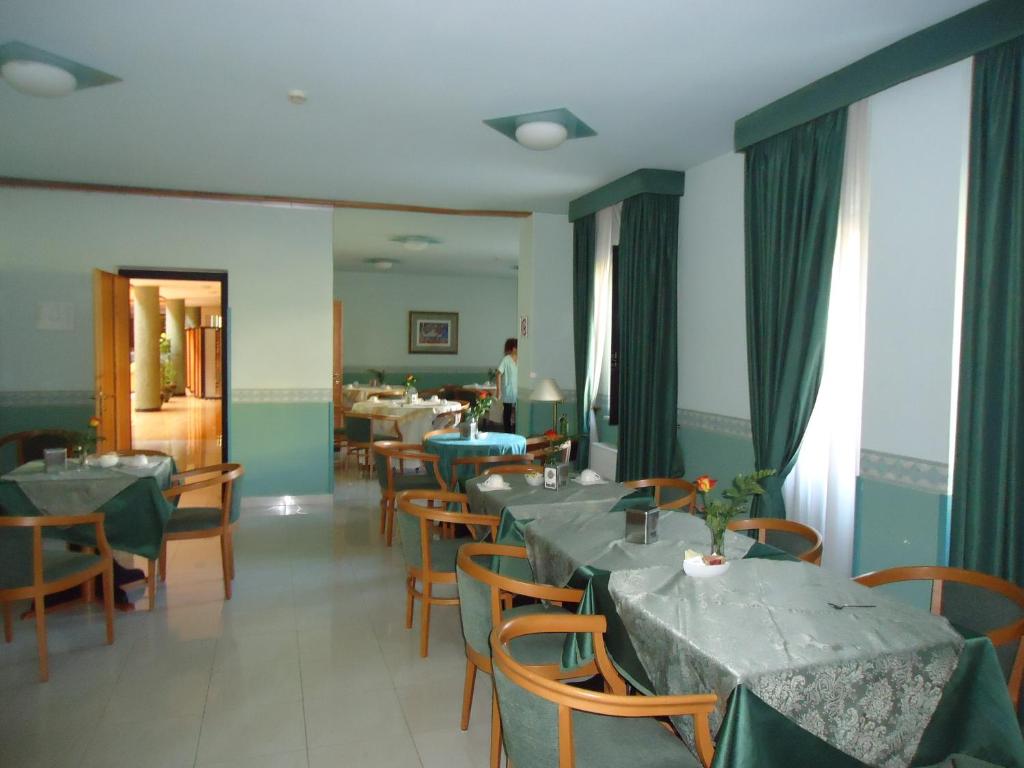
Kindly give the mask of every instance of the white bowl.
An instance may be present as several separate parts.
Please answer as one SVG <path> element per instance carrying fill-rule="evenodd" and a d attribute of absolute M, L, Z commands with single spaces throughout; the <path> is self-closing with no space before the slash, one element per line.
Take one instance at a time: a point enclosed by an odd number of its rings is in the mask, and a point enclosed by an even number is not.
<path fill-rule="evenodd" d="M 116 466 L 118 464 L 119 460 L 117 453 L 111 452 L 103 454 L 98 457 L 98 465 L 103 468 L 108 468 Z"/>
<path fill-rule="evenodd" d="M 539 486 L 543 484 L 543 474 L 539 473 L 529 473 L 524 475 L 524 478 L 527 483 L 532 486 Z"/>
<path fill-rule="evenodd" d="M 702 558 L 698 557 L 684 560 L 683 565 L 684 572 L 689 576 L 697 578 L 707 578 L 723 575 L 729 568 L 731 562 L 727 561 L 718 565 L 709 565 L 704 563 Z"/>
<path fill-rule="evenodd" d="M 124 466 L 138 468 L 148 466 L 149 460 L 147 456 L 143 454 L 138 455 L 133 455 L 122 457 L 120 459 L 120 463 Z"/>

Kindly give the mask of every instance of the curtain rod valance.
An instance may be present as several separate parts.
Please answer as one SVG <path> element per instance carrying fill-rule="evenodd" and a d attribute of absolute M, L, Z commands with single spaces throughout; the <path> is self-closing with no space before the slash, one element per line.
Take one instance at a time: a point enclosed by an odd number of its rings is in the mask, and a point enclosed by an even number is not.
<path fill-rule="evenodd" d="M 570 202 L 568 217 L 570 222 L 639 194 L 648 193 L 680 196 L 684 195 L 685 177 L 684 172 L 656 169 L 639 169 L 592 191 Z"/>
<path fill-rule="evenodd" d="M 1010 40 L 1024 33 L 1024 3 L 1019 0 L 990 0 L 984 3 L 902 39 L 804 87 L 738 120 L 734 130 L 734 144 L 737 151 L 744 150 L 753 144 L 916 77 L 938 69 Z"/>

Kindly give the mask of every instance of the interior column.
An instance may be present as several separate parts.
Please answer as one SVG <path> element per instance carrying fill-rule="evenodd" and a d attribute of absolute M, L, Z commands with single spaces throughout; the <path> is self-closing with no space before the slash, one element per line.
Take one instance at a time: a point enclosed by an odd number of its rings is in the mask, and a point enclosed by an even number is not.
<path fill-rule="evenodd" d="M 169 361 L 173 371 L 174 387 L 174 395 L 185 395 L 185 299 L 166 299 L 165 304 L 166 315 L 165 319 L 166 333 L 170 341 L 170 354 Z"/>
<path fill-rule="evenodd" d="M 134 286 L 134 293 L 135 406 L 136 411 L 146 411 L 159 410 L 162 404 L 159 340 L 162 325 L 159 308 L 159 288 L 155 286 Z"/>

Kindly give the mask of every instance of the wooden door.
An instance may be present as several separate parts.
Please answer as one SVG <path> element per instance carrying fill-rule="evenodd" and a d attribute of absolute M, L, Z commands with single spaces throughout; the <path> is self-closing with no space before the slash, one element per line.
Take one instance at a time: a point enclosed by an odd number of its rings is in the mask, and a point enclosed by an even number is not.
<path fill-rule="evenodd" d="M 343 360 L 343 305 L 341 301 L 335 300 L 333 304 L 333 383 L 334 429 L 341 427 L 342 412 Z"/>
<path fill-rule="evenodd" d="M 94 344 L 95 366 L 95 414 L 100 422 L 97 432 L 99 438 L 98 451 L 105 452 L 131 449 L 130 316 L 129 279 L 97 269 L 94 273 Z"/>

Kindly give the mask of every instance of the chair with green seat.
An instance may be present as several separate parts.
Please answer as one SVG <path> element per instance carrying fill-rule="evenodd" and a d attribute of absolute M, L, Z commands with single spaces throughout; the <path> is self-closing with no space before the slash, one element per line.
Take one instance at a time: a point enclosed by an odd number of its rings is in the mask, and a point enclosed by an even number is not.
<path fill-rule="evenodd" d="M 579 603 L 584 595 L 582 590 L 556 587 L 515 579 L 494 571 L 494 565 L 506 560 L 526 560 L 526 548 L 477 542 L 463 545 L 458 552 L 457 575 L 460 612 L 467 659 L 460 727 L 465 731 L 469 725 L 476 671 L 492 674 L 489 637 L 494 627 L 513 616 L 539 614 L 567 614 L 561 603 Z M 514 643 L 517 656 L 526 663 L 540 666 L 550 679 L 575 679 L 592 676 L 598 671 L 593 661 L 569 671 L 561 669 L 561 657 L 565 635 L 545 634 Z M 501 732 L 497 701 L 492 692 L 490 767 L 496 768 L 500 765 Z M 511 607 L 513 597 L 544 601 Z"/>
<path fill-rule="evenodd" d="M 5 642 L 13 640 L 11 601 L 32 599 L 35 617 L 41 681 L 47 681 L 49 676 L 46 622 L 45 597 L 79 585 L 90 584 L 97 575 L 102 577 L 107 645 L 114 642 L 113 618 L 114 592 L 112 554 L 104 533 L 102 513 L 70 516 L 0 516 L 0 602 L 3 612 Z M 43 548 L 43 530 L 49 528 L 68 528 L 75 526 L 93 526 L 97 553 L 69 551 Z"/>
<path fill-rule="evenodd" d="M 525 454 L 503 454 L 499 455 L 478 455 L 458 456 L 452 459 L 449 484 L 451 488 L 464 488 L 467 481 L 483 474 L 491 468 L 503 466 L 519 465 L 520 466 L 534 463 L 533 457 Z"/>
<path fill-rule="evenodd" d="M 206 489 L 217 489 L 220 497 L 218 506 L 208 507 L 177 507 L 168 520 L 159 557 L 160 580 L 165 582 L 167 573 L 167 541 L 220 537 L 220 543 L 225 599 L 231 599 L 234 568 L 232 525 L 238 520 L 240 509 L 240 495 L 235 492 L 235 483 L 244 473 L 242 465 L 237 463 L 224 463 L 195 469 L 172 476 L 172 486 L 163 492 L 165 497 L 172 502 L 187 494 Z"/>
<path fill-rule="evenodd" d="M 440 456 L 425 453 L 420 444 L 388 440 L 374 442 L 372 446 L 377 476 L 381 492 L 381 509 L 380 532 L 385 535 L 387 547 L 392 545 L 393 536 L 396 494 L 402 491 L 419 489 L 448 490 L 439 468 Z M 405 473 L 405 461 L 417 461 L 423 464 L 424 473 Z"/>
<path fill-rule="evenodd" d="M 399 512 L 397 518 L 401 547 L 406 566 L 406 628 L 411 630 L 413 622 L 414 600 L 421 600 L 420 656 L 428 656 L 430 615 L 432 605 L 459 605 L 458 597 L 438 597 L 433 592 L 435 585 L 456 585 L 456 560 L 459 547 L 475 540 L 471 537 L 459 538 L 445 538 L 440 527 L 445 524 L 475 526 L 489 531 L 492 540 L 496 535 L 499 519 L 493 516 L 468 513 L 468 496 L 441 490 L 410 490 L 398 493 L 396 499 Z M 415 588 L 418 580 L 422 588 Z"/>
<path fill-rule="evenodd" d="M 502 623 L 491 634 L 493 675 L 498 699 L 505 750 L 514 766 L 544 766 L 602 768 L 687 768 L 708 768 L 715 754 L 708 720 L 719 698 L 713 694 L 666 696 L 627 695 L 627 686 L 610 661 L 604 641 L 607 624 L 604 615 L 541 614 L 514 617 Z M 551 678 L 522 657 L 516 643 L 550 633 L 589 633 L 592 637 L 596 665 L 605 682 L 605 693 L 571 686 Z M 696 755 L 658 718 L 692 716 Z"/>

